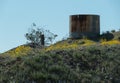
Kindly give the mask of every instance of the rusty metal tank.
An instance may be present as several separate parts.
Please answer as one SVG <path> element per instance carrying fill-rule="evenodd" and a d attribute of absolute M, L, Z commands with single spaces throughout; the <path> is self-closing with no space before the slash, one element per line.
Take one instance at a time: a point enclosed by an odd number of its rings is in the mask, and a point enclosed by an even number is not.
<path fill-rule="evenodd" d="M 70 30 L 69 28 L 70 32 L 69 30 L 70 34 L 70 38 L 76 38 L 74 39 L 78 38 L 82 38 L 85 37 L 90 38 L 94 38 L 98 37 L 99 34 L 100 36 L 100 16 L 98 15 L 71 15 L 70 18 Z"/>

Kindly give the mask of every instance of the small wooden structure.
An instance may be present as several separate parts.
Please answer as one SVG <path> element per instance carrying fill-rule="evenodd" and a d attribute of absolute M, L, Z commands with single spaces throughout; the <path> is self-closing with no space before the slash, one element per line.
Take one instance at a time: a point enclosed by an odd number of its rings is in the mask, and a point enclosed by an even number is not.
<path fill-rule="evenodd" d="M 41 35 L 41 45 L 44 46 L 45 45 L 45 41 L 43 40 L 45 40 L 44 35 L 45 34 Z"/>

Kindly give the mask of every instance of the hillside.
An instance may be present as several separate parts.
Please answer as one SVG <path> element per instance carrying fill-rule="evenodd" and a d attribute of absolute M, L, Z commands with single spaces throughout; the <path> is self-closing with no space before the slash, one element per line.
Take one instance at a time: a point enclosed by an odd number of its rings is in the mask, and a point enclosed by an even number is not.
<path fill-rule="evenodd" d="M 28 46 L 23 45 L 13 49 L 2 54 L 0 54 L 0 83 L 47 83 L 45 82 L 56 83 L 83 83 L 119 83 L 120 81 L 120 50 L 120 42 L 119 40 L 115 38 L 115 39 L 109 41 L 103 40 L 103 39 L 98 42 L 86 39 L 81 39 L 75 40 L 69 39 L 57 42 L 57 43 L 47 47 L 41 49 L 37 48 L 32 48 Z"/>

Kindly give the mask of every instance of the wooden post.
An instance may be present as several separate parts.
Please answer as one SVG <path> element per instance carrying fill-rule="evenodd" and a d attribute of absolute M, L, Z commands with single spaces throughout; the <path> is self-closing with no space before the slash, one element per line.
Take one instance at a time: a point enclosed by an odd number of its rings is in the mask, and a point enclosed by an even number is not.
<path fill-rule="evenodd" d="M 44 34 L 42 34 L 41 37 L 41 45 L 44 46 L 45 42 L 44 44 L 45 37 L 44 39 Z"/>

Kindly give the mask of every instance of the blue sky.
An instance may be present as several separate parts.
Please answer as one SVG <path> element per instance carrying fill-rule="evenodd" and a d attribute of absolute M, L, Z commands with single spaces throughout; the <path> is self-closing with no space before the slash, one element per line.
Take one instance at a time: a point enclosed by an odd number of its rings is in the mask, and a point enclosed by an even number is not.
<path fill-rule="evenodd" d="M 120 5 L 120 0 L 0 0 L 0 52 L 4 52 L 10 49 L 26 43 L 26 39 L 25 39 L 24 35 L 28 30 L 33 22 L 36 23 L 37 26 L 40 26 L 51 31 L 52 32 L 58 34 L 58 38 L 55 40 L 61 40 L 65 35 L 69 33 L 69 15 L 78 14 L 96 14 L 100 15 L 101 23 L 101 32 L 114 29 L 116 30 L 120 29 L 120 10 L 119 3 Z"/>

